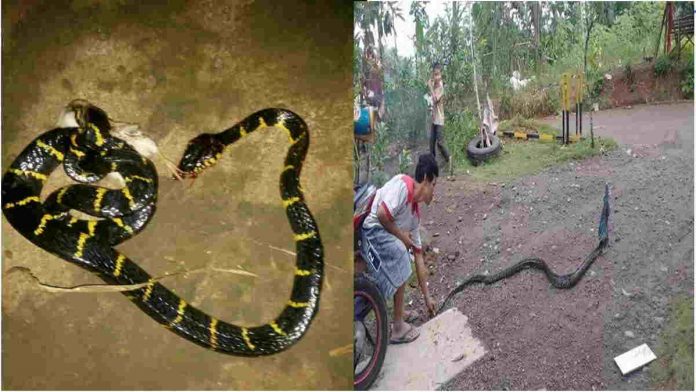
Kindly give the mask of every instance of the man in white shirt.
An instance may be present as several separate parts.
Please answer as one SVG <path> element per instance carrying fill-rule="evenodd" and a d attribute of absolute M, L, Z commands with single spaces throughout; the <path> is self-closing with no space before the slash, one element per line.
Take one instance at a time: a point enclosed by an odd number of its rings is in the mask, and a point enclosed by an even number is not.
<path fill-rule="evenodd" d="M 410 251 L 414 254 L 417 276 L 429 315 L 434 316 L 435 304 L 430 296 L 427 284 L 427 271 L 424 265 L 422 247 L 419 230 L 420 224 L 419 202 L 431 203 L 439 171 L 434 156 L 426 153 L 419 157 L 414 179 L 406 175 L 401 174 L 394 177 L 378 190 L 375 196 L 370 213 L 363 223 L 363 250 L 368 262 L 368 272 L 375 280 L 386 299 L 393 296 L 394 302 L 393 326 L 390 342 L 394 344 L 411 342 L 419 336 L 419 331 L 404 320 L 404 293 L 406 284 L 411 274 Z"/>

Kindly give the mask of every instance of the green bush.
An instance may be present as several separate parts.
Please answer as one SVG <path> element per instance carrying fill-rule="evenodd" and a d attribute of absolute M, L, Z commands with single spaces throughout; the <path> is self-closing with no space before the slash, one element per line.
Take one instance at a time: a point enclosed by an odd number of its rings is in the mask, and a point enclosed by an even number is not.
<path fill-rule="evenodd" d="M 514 112 L 513 111 L 511 100 L 511 94 L 507 90 L 503 95 L 500 100 L 500 111 L 499 115 L 506 118 L 511 117 L 510 113 Z"/>
<path fill-rule="evenodd" d="M 684 98 L 693 98 L 694 90 L 694 72 L 693 68 L 687 68 L 682 71 L 681 86 L 681 90 L 684 95 Z"/>
<path fill-rule="evenodd" d="M 411 151 L 408 149 L 402 149 L 398 156 L 399 173 L 404 174 L 408 174 L 408 173 L 413 165 L 413 162 L 411 156 Z"/>
<path fill-rule="evenodd" d="M 476 136 L 478 131 L 479 121 L 477 115 L 468 111 L 463 111 L 455 113 L 446 113 L 445 134 L 446 144 L 449 149 L 456 164 L 466 159 L 466 149 L 468 142 Z"/>
<path fill-rule="evenodd" d="M 377 170 L 382 170 L 387 157 L 387 148 L 389 144 L 389 135 L 391 131 L 388 125 L 382 121 L 375 124 L 376 139 L 370 150 L 372 166 Z"/>
<path fill-rule="evenodd" d="M 681 75 L 680 82 L 681 90 L 685 98 L 688 98 L 692 99 L 694 94 L 694 67 L 693 44 L 688 44 L 682 49 L 681 58 L 680 70 Z"/>
<path fill-rule="evenodd" d="M 659 56 L 655 62 L 654 69 L 655 75 L 659 77 L 666 75 L 671 70 L 672 66 L 672 61 L 668 55 L 662 54 L 664 55 Z"/>
<path fill-rule="evenodd" d="M 592 86 L 589 92 L 589 96 L 591 99 L 595 99 L 599 97 L 601 94 L 604 87 L 604 82 L 605 80 L 603 76 L 595 80 L 591 85 Z"/>

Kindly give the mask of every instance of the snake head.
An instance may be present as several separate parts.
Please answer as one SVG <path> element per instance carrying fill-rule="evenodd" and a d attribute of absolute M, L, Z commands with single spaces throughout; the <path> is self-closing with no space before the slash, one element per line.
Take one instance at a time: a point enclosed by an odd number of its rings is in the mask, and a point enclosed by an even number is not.
<path fill-rule="evenodd" d="M 190 141 L 178 166 L 180 173 L 184 178 L 191 177 L 195 178 L 205 169 L 213 166 L 222 155 L 225 145 L 212 134 L 201 134 Z"/>
<path fill-rule="evenodd" d="M 94 148 L 98 149 L 105 145 L 106 139 L 110 136 L 109 132 L 112 128 L 107 114 L 105 111 L 83 99 L 76 99 L 69 103 L 64 112 L 61 121 L 73 122 L 77 124 L 79 141 L 73 141 L 73 144 L 77 143 L 88 148 Z"/>

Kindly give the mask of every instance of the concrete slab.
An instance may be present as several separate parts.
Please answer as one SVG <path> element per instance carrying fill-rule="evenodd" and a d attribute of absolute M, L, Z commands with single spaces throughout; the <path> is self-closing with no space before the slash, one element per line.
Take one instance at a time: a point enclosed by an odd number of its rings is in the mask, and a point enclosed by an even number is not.
<path fill-rule="evenodd" d="M 451 379 L 485 354 L 486 350 L 481 341 L 474 337 L 468 323 L 468 318 L 456 309 L 450 309 L 424 324 L 420 328 L 421 335 L 412 343 L 400 345 L 389 345 L 382 371 L 372 389 L 381 390 L 434 390 Z"/>

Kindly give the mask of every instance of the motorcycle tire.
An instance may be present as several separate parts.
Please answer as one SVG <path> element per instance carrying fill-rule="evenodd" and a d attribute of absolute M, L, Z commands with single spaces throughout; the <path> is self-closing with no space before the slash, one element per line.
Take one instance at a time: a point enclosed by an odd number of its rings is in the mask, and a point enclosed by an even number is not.
<path fill-rule="evenodd" d="M 354 278 L 354 299 L 360 297 L 364 298 L 369 304 L 374 311 L 377 324 L 377 333 L 374 352 L 367 367 L 360 372 L 354 375 L 354 390 L 367 390 L 373 383 L 379 374 L 383 364 L 389 340 L 388 333 L 388 326 L 387 309 L 385 301 L 378 287 L 364 274 L 360 274 Z M 358 365 L 354 363 L 354 368 Z"/>

